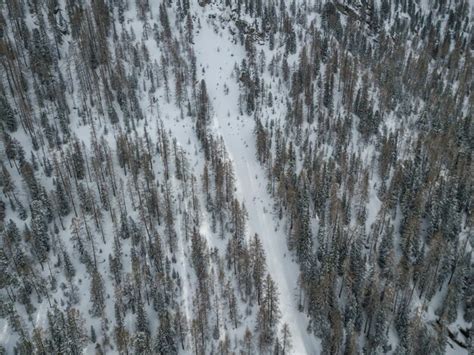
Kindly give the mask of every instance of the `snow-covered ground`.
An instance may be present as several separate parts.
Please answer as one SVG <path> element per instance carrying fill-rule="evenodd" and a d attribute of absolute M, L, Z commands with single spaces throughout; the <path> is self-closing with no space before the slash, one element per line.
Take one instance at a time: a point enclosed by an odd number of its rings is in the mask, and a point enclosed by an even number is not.
<path fill-rule="evenodd" d="M 274 203 L 267 189 L 267 179 L 263 169 L 256 159 L 256 153 L 253 118 L 246 115 L 240 115 L 238 104 L 240 91 L 237 81 L 233 74 L 234 69 L 245 57 L 245 48 L 234 40 L 224 22 L 214 16 L 227 12 L 225 8 L 217 10 L 215 3 L 203 8 L 195 2 L 191 4 L 194 21 L 194 48 L 197 61 L 198 81 L 205 80 L 212 108 L 212 121 L 209 128 L 214 136 L 222 138 L 227 152 L 233 163 L 237 198 L 244 203 L 248 212 L 247 236 L 259 235 L 266 253 L 267 269 L 278 286 L 281 315 L 280 325 L 288 322 L 291 333 L 294 354 L 321 354 L 320 340 L 307 331 L 308 317 L 298 310 L 298 284 L 299 268 L 287 246 L 287 233 L 272 212 Z M 175 137 L 179 145 L 184 148 L 192 173 L 199 179 L 204 163 L 204 157 L 194 131 L 192 119 L 180 117 L 180 113 L 174 103 L 166 103 L 160 89 L 156 93 L 156 99 L 143 88 L 141 102 L 146 117 L 147 131 L 155 135 L 159 122 L 163 122 L 165 130 L 171 132 L 170 139 Z M 179 273 L 182 285 L 178 301 L 189 322 L 193 315 L 193 296 L 196 281 L 190 259 L 190 247 L 179 227 L 183 223 L 178 215 L 176 223 L 177 241 L 176 262 L 171 266 Z M 98 242 L 101 250 L 99 270 L 105 277 L 107 297 L 113 298 L 111 282 L 107 279 L 108 265 L 105 261 L 111 252 L 113 229 L 109 225 L 104 227 L 107 243 Z M 212 232 L 204 210 L 200 231 L 210 248 L 217 248 L 223 253 L 226 243 Z M 14 344 L 18 338 L 5 320 L 0 319 L 0 344 Z M 368 213 L 368 226 L 376 220 L 381 204 L 372 185 Z M 87 289 L 90 281 L 86 275 L 78 284 L 82 299 L 79 307 L 83 315 L 88 313 Z M 142 23 L 135 18 L 136 11 L 132 1 L 127 24 L 139 38 L 143 30 Z M 47 303 L 43 300 L 31 322 L 33 326 L 46 325 Z M 79 137 L 90 145 L 90 126 L 81 126 L 80 119 L 71 123 Z M 160 61 L 161 51 L 152 38 L 145 41 L 152 60 Z M 253 315 L 245 318 L 243 324 L 233 332 L 241 336 L 246 326 L 253 330 L 255 325 Z M 179 197 L 181 187 L 178 179 L 172 178 L 170 182 L 174 193 Z M 108 319 L 113 319 L 113 303 L 108 301 L 105 312 Z M 129 314 L 124 321 L 129 330 L 134 328 L 135 318 Z M 152 5 L 153 22 L 158 22 L 158 1 Z M 87 319 L 87 326 L 93 325 L 97 330 L 101 327 L 99 319 Z M 466 353 L 459 347 L 451 348 L 451 342 L 447 349 L 448 353 Z M 69 236 L 71 221 L 69 216 L 65 223 L 67 230 L 63 234 Z M 87 275 L 82 264 L 76 264 L 78 274 Z M 58 291 L 52 294 L 55 302 L 60 300 L 62 294 Z M 390 341 L 393 345 L 398 341 L 391 328 Z M 281 113 L 277 110 L 270 116 L 278 122 Z M 153 329 L 156 329 L 157 322 L 150 314 L 149 319 Z M 90 344 L 83 352 L 88 354 L 96 353 Z M 268 48 L 259 45 L 257 50 L 270 54 Z M 113 134 L 109 134 L 107 140 L 114 148 Z M 368 159 L 373 153 L 368 149 L 363 155 Z M 142 135 L 143 125 L 139 123 L 136 130 Z M 123 253 L 129 270 L 127 248 Z M 428 314 L 434 319 L 434 311 L 430 308 Z M 275 100 L 281 93 L 275 92 Z M 119 173 L 126 183 L 127 178 Z M 175 199 L 174 203 L 185 203 Z M 65 277 L 58 275 L 59 281 Z M 187 353 L 192 353 L 189 345 Z M 223 339 L 224 331 L 220 333 Z"/>
<path fill-rule="evenodd" d="M 316 338 L 307 332 L 308 319 L 304 313 L 298 312 L 297 307 L 297 283 L 299 272 L 298 265 L 292 260 L 287 248 L 286 236 L 284 230 L 278 227 L 275 218 L 271 213 L 273 204 L 266 188 L 267 184 L 264 172 L 256 159 L 255 139 L 253 134 L 254 124 L 253 119 L 247 116 L 239 116 L 238 104 L 237 99 L 239 95 L 237 83 L 231 76 L 235 63 L 240 63 L 245 54 L 244 48 L 238 45 L 234 45 L 230 38 L 222 37 L 227 35 L 226 31 L 215 32 L 211 26 L 207 25 L 202 21 L 202 28 L 195 37 L 195 51 L 199 67 L 204 69 L 202 76 L 206 83 L 213 110 L 214 120 L 212 126 L 213 133 L 223 137 L 227 150 L 234 164 L 237 192 L 237 196 L 244 202 L 249 214 L 248 225 L 248 236 L 258 233 L 261 238 L 267 257 L 267 266 L 272 277 L 278 285 L 281 312 L 282 316 L 281 323 L 289 323 L 293 342 L 293 350 L 295 354 L 316 354 L 320 348 Z M 224 83 L 230 89 L 227 96 L 224 90 Z"/>
<path fill-rule="evenodd" d="M 294 354 L 316 354 L 320 352 L 320 343 L 314 335 L 307 332 L 308 317 L 297 310 L 297 285 L 299 268 L 288 251 L 285 232 L 277 223 L 272 213 L 273 202 L 266 188 L 267 184 L 264 172 L 256 159 L 255 139 L 253 134 L 254 122 L 252 118 L 247 116 L 240 116 L 238 106 L 239 88 L 233 75 L 234 65 L 240 63 L 245 56 L 244 48 L 233 41 L 227 29 L 215 30 L 217 22 L 207 16 L 212 12 L 213 6 L 203 8 L 195 4 L 191 6 L 195 17 L 195 23 L 200 22 L 201 26 L 195 29 L 194 48 L 197 61 L 198 80 L 205 80 L 212 108 L 213 120 L 210 124 L 211 133 L 217 137 L 222 137 L 234 167 L 237 198 L 244 203 L 248 211 L 248 238 L 258 232 L 266 253 L 268 271 L 278 286 L 281 316 L 280 324 L 288 323 L 291 333 Z M 179 120 L 179 111 L 172 105 L 162 104 L 158 113 L 165 127 L 186 151 L 193 173 L 199 175 L 204 164 L 203 154 L 194 152 L 199 146 L 189 120 Z M 183 307 L 189 317 L 189 308 L 192 301 L 192 278 L 188 280 L 187 275 L 191 272 L 187 252 L 179 235 L 178 244 L 178 269 L 183 280 Z M 204 219 L 200 231 L 211 247 L 222 247 L 222 242 L 213 236 Z M 150 55 L 160 56 L 153 42 L 149 40 Z M 149 118 L 155 113 L 152 106 L 148 111 Z M 243 324 L 242 331 L 247 325 L 251 330 L 255 324 Z M 152 119 L 151 126 L 155 125 Z"/>

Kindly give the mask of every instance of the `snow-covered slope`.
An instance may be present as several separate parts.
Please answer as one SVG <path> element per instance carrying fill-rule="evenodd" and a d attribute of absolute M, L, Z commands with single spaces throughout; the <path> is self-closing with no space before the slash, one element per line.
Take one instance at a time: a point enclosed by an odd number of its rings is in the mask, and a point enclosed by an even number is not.
<path fill-rule="evenodd" d="M 239 95 L 236 79 L 232 77 L 235 63 L 241 62 L 245 55 L 243 46 L 233 44 L 232 37 L 227 31 L 223 30 L 216 33 L 213 27 L 218 25 L 206 20 L 215 10 L 211 7 L 208 11 L 198 9 L 196 13 L 201 15 L 202 28 L 196 36 L 194 46 L 199 67 L 204 69 L 202 76 L 207 83 L 213 109 L 213 121 L 211 127 L 214 134 L 222 136 L 235 170 L 237 195 L 241 197 L 249 213 L 248 226 L 248 235 L 252 236 L 255 232 L 261 237 L 267 257 L 267 262 L 270 273 L 277 283 L 279 292 L 280 304 L 282 315 L 281 321 L 289 324 L 292 335 L 295 354 L 315 354 L 320 352 L 317 339 L 307 332 L 308 320 L 304 313 L 298 312 L 298 288 L 299 268 L 288 251 L 285 233 L 276 222 L 276 218 L 273 213 L 273 203 L 267 190 L 267 184 L 265 174 L 262 168 L 255 159 L 256 153 L 254 135 L 254 122 L 252 118 L 247 116 L 240 116 L 236 99 Z M 228 92 L 224 91 L 224 85 L 228 87 Z"/>
<path fill-rule="evenodd" d="M 151 1 L 146 0 L 8 1 L 0 5 L 0 343 L 0 353 L 77 354 L 217 354 L 468 353 L 472 348 L 472 176 L 472 86 L 471 7 L 467 1 L 275 1 L 271 0 Z"/>

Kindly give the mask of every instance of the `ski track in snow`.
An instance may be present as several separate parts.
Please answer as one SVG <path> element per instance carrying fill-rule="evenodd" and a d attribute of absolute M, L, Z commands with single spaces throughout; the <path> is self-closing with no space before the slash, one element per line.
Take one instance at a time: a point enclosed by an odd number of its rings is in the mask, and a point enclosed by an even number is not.
<path fill-rule="evenodd" d="M 228 153 L 234 165 L 237 193 L 238 197 L 244 202 L 249 214 L 248 225 L 248 235 L 259 234 L 266 253 L 268 270 L 278 286 L 281 314 L 280 327 L 284 322 L 288 323 L 292 334 L 293 350 L 294 354 L 316 354 L 320 352 L 320 346 L 317 339 L 307 332 L 308 317 L 297 310 L 297 283 L 299 272 L 299 267 L 292 259 L 287 247 L 286 236 L 283 230 L 277 229 L 276 222 L 269 213 L 272 209 L 272 201 L 266 190 L 267 181 L 263 170 L 256 160 L 254 137 L 253 133 L 254 123 L 253 119 L 247 116 L 238 118 L 239 114 L 237 100 L 239 93 L 235 78 L 230 78 L 235 62 L 239 63 L 244 56 L 244 48 L 232 44 L 231 40 L 221 38 L 203 19 L 201 29 L 195 38 L 195 48 L 199 70 L 206 70 L 201 77 L 205 80 L 214 115 L 212 128 L 215 134 L 222 136 Z M 224 82 L 229 88 L 229 94 L 225 95 L 223 88 Z"/>

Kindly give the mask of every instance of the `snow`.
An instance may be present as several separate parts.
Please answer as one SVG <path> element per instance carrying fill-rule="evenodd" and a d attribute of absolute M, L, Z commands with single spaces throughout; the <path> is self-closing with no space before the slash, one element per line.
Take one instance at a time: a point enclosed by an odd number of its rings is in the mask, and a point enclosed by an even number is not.
<path fill-rule="evenodd" d="M 267 190 L 267 180 L 265 172 L 256 159 L 256 153 L 253 118 L 246 115 L 240 116 L 238 105 L 239 88 L 233 75 L 234 65 L 240 63 L 245 56 L 244 48 L 233 40 L 219 19 L 208 16 L 216 9 L 214 3 L 202 8 L 194 1 L 192 5 L 195 29 L 194 46 L 197 63 L 199 79 L 205 79 L 213 111 L 212 123 L 209 128 L 216 137 L 221 136 L 233 164 L 236 182 L 236 195 L 245 205 L 249 214 L 247 236 L 258 233 L 266 253 L 267 269 L 278 286 L 281 315 L 280 325 L 287 322 L 291 331 L 294 354 L 321 354 L 321 341 L 307 331 L 308 317 L 297 309 L 298 301 L 297 296 L 299 269 L 287 247 L 287 235 L 277 219 L 272 213 L 274 202 Z M 149 95 L 142 92 L 141 103 L 145 113 L 148 132 L 154 135 L 159 122 L 163 122 L 164 128 L 177 138 L 179 145 L 185 149 L 191 172 L 198 176 L 202 170 L 204 160 L 190 119 L 181 120 L 179 111 L 174 105 L 165 102 L 159 90 L 156 94 L 159 103 L 154 103 Z M 177 262 L 172 265 L 180 273 L 182 290 L 178 300 L 188 320 L 193 319 L 192 300 L 195 284 L 195 279 L 190 261 L 189 245 L 179 227 L 181 223 L 179 215 L 176 222 L 177 242 Z M 106 284 L 106 315 L 109 320 L 114 320 L 112 296 L 113 287 L 108 279 L 107 258 L 112 252 L 112 241 L 114 233 L 110 223 L 104 225 L 107 243 L 98 242 L 100 271 Z M 81 295 L 81 302 L 77 306 L 83 315 L 87 316 L 89 281 L 84 266 L 77 262 L 75 266 L 78 276 L 74 281 Z M 222 251 L 226 243 L 212 233 L 207 215 L 204 211 L 199 229 L 210 249 L 216 248 Z M 382 203 L 376 196 L 374 183 L 379 183 L 375 177 L 370 182 L 368 213 L 368 228 L 376 219 Z M 15 344 L 17 337 L 4 319 L 0 319 L 0 344 Z M 47 302 L 43 300 L 37 307 L 33 326 L 46 325 Z M 127 24 L 137 34 L 142 33 L 142 23 L 135 19 L 136 9 L 131 1 Z M 80 126 L 78 117 L 73 131 L 89 146 L 91 140 L 88 126 Z M 159 60 L 161 53 L 152 38 L 146 41 L 152 60 Z M 252 330 L 254 317 L 248 316 L 243 323 L 232 335 L 240 335 L 247 325 Z M 265 83 L 273 85 L 275 103 L 284 99 L 284 91 L 279 93 L 274 78 Z M 466 353 L 451 341 L 446 349 L 449 354 Z M 126 271 L 130 270 L 129 259 L 129 248 L 124 248 L 122 257 Z M 438 297 L 428 306 L 427 319 L 435 319 L 434 311 Z M 374 146 L 369 146 L 361 155 L 367 162 L 373 156 Z M 133 315 L 128 314 L 124 320 L 127 327 L 133 330 L 135 319 Z M 386 122 L 390 132 L 399 126 L 392 115 Z M 88 318 L 86 328 L 93 324 L 96 329 L 100 329 L 100 320 Z M 180 182 L 173 178 L 169 180 L 175 193 L 180 191 Z M 388 334 L 392 345 L 399 341 L 393 327 Z M 282 115 L 277 108 L 268 117 L 278 122 Z M 62 294 L 59 289 L 52 293 L 54 304 L 61 300 Z M 154 17 L 151 24 L 157 20 L 158 6 L 157 2 L 152 5 Z M 27 136 L 20 132 L 15 136 L 22 142 L 29 142 Z M 70 217 L 65 219 L 66 231 L 60 235 L 69 235 Z M 257 47 L 257 52 L 263 49 L 268 60 L 272 54 L 267 48 Z M 469 327 L 460 316 L 455 326 Z M 67 251 L 73 254 L 74 250 L 69 240 L 65 241 Z M 152 330 L 156 329 L 157 319 L 149 319 Z M 115 148 L 112 133 L 107 139 L 111 147 Z M 89 345 L 83 353 L 94 353 L 93 345 Z M 58 284 L 65 279 L 62 274 L 57 274 Z M 333 146 L 325 145 L 328 154 L 332 153 Z M 289 57 L 290 64 L 297 59 L 297 54 Z M 127 177 L 117 172 L 126 185 Z M 423 0 L 421 7 L 426 9 L 428 0 Z M 357 137 L 353 131 L 352 141 L 356 144 Z M 224 13 L 228 10 L 220 8 L 218 13 Z M 140 124 L 138 130 L 141 135 L 143 128 Z M 243 306 L 240 302 L 240 312 L 244 313 Z M 173 202 L 186 204 L 186 200 Z M 175 15 L 169 12 L 170 20 Z M 15 171 L 15 178 L 21 179 Z M 229 88 L 227 94 L 223 87 Z M 340 99 L 337 92 L 336 102 Z M 135 213 L 130 213 L 137 220 Z M 216 265 L 211 262 L 211 269 Z M 22 318 L 27 319 L 22 311 Z M 50 183 L 48 189 L 54 188 Z"/>
<path fill-rule="evenodd" d="M 297 284 L 299 273 L 299 267 L 292 259 L 287 247 L 285 230 L 279 228 L 276 218 L 271 214 L 273 202 L 266 190 L 266 176 L 256 159 L 255 139 L 253 134 L 254 122 L 252 118 L 247 116 L 240 116 L 238 106 L 239 88 L 233 75 L 234 64 L 239 64 L 245 56 L 244 47 L 234 43 L 225 30 L 215 31 L 219 27 L 214 25 L 208 15 L 213 9 L 212 5 L 202 8 L 194 3 L 195 27 L 194 46 L 198 70 L 201 75 L 198 80 L 204 79 L 211 102 L 213 116 L 209 129 L 217 137 L 222 136 L 228 155 L 232 161 L 235 174 L 236 195 L 245 205 L 249 213 L 247 237 L 251 237 L 258 232 L 266 253 L 268 271 L 278 286 L 281 315 L 280 325 L 287 322 L 291 331 L 294 354 L 315 354 L 321 351 L 320 342 L 314 335 L 307 333 L 308 317 L 297 310 Z M 197 149 L 198 145 L 189 121 L 182 121 L 174 117 L 179 117 L 179 111 L 161 102 L 160 112 L 166 112 L 163 123 L 183 148 L 187 149 L 187 157 L 195 175 L 200 173 L 204 164 L 202 153 L 190 155 L 189 148 Z M 187 315 L 189 317 L 188 304 L 192 304 L 192 280 L 187 279 L 188 272 L 187 259 L 180 236 L 178 242 L 178 260 L 179 270 L 183 280 L 183 298 L 186 305 Z M 210 247 L 217 247 L 222 250 L 223 244 L 217 236 L 212 235 L 206 218 L 202 218 L 200 232 Z M 247 325 L 251 330 L 255 325 L 248 321 L 240 327 L 242 332 Z M 153 51 L 153 43 L 150 52 L 152 56 L 159 53 Z M 185 143 L 190 140 L 191 147 Z M 229 89 L 225 94 L 224 86 Z M 201 27 L 196 26 L 199 20 Z"/>
<path fill-rule="evenodd" d="M 231 75 L 235 64 L 245 57 L 244 48 L 233 44 L 230 39 L 223 39 L 201 20 L 202 28 L 195 37 L 195 47 L 198 66 L 204 67 L 205 71 L 203 75 L 212 103 L 214 116 L 212 128 L 215 134 L 221 135 L 234 166 L 236 182 L 237 194 L 243 201 L 249 213 L 248 226 L 248 235 L 252 236 L 255 232 L 259 235 L 266 253 L 268 270 L 278 286 L 280 305 L 282 316 L 280 323 L 288 323 L 291 331 L 293 343 L 293 350 L 295 354 L 314 354 L 320 352 L 320 344 L 313 334 L 307 332 L 308 317 L 303 313 L 298 312 L 297 307 L 296 292 L 299 273 L 299 267 L 291 258 L 287 247 L 285 231 L 278 228 L 274 217 L 264 210 L 271 211 L 273 204 L 269 195 L 266 190 L 266 178 L 263 170 L 256 160 L 255 140 L 253 135 L 254 123 L 253 119 L 247 116 L 239 117 L 239 111 L 237 105 L 238 87 Z M 224 82 L 229 89 L 229 96 L 225 95 L 223 91 Z"/>

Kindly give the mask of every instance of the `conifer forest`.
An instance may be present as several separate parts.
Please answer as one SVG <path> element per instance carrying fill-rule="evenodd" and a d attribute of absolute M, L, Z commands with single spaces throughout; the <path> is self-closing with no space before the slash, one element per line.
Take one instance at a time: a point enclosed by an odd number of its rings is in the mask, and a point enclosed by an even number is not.
<path fill-rule="evenodd" d="M 136 355 L 332 355 L 381 354 L 408 355 L 474 354 L 474 229 L 474 0 L 0 0 L 0 355 Z"/>

